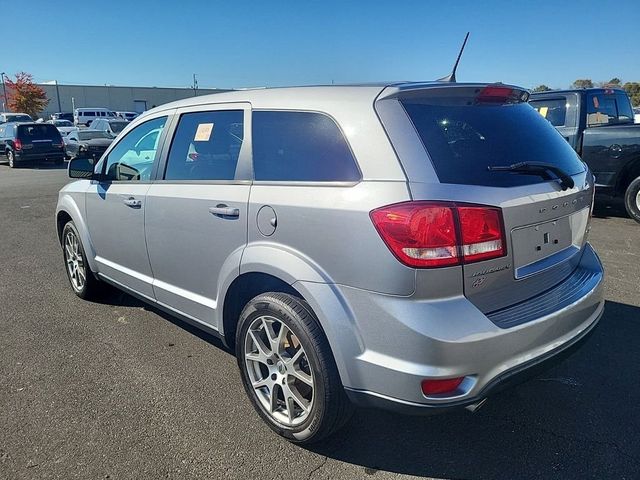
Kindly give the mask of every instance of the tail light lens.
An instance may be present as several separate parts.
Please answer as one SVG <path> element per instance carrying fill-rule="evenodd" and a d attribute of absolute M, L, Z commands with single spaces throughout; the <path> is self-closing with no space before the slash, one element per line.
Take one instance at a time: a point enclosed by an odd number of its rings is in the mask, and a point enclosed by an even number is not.
<path fill-rule="evenodd" d="M 458 207 L 458 212 L 462 237 L 462 251 L 465 262 L 469 263 L 504 256 L 506 252 L 503 232 L 502 217 L 500 210 L 496 208 L 484 207 L 462 207 Z"/>
<path fill-rule="evenodd" d="M 451 393 L 455 391 L 460 385 L 464 379 L 464 377 L 456 377 L 458 378 L 442 379 L 426 379 L 421 382 L 421 388 L 424 395 L 429 396 L 439 394 Z"/>
<path fill-rule="evenodd" d="M 15 139 L 14 142 L 14 146 L 15 150 L 21 150 L 22 148 L 22 143 L 20 139 Z"/>
<path fill-rule="evenodd" d="M 405 265 L 417 268 L 430 268 L 456 265 L 501 257 L 506 254 L 501 211 L 497 208 L 480 206 L 460 206 L 450 203 L 440 203 L 416 201 L 396 204 L 373 210 L 370 214 L 373 224 L 392 253 Z"/>

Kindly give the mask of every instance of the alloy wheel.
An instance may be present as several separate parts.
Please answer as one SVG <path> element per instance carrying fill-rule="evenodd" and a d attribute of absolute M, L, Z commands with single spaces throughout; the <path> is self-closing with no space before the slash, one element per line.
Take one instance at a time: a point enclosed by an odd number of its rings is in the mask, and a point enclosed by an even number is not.
<path fill-rule="evenodd" d="M 86 282 L 86 268 L 79 241 L 73 230 L 68 230 L 65 235 L 64 252 L 65 260 L 71 283 L 74 289 L 79 292 L 83 289 Z"/>
<path fill-rule="evenodd" d="M 289 427 L 297 426 L 307 419 L 312 409 L 314 396 L 314 380 L 307 355 L 298 338 L 281 320 L 272 316 L 261 316 L 254 319 L 246 333 L 245 342 L 245 364 L 253 391 L 264 411 L 274 420 Z"/>

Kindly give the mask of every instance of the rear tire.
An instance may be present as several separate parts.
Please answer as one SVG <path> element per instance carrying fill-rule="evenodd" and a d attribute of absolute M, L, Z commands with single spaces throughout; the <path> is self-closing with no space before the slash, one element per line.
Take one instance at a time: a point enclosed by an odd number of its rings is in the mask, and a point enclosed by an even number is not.
<path fill-rule="evenodd" d="M 16 168 L 17 166 L 15 160 L 15 155 L 13 151 L 9 150 L 6 152 L 8 163 L 10 168 Z"/>
<path fill-rule="evenodd" d="M 236 356 L 245 390 L 257 412 L 273 431 L 294 443 L 307 444 L 319 441 L 336 432 L 347 422 L 353 411 L 340 380 L 336 364 L 326 338 L 313 311 L 305 301 L 289 294 L 277 293 L 265 293 L 254 298 L 244 308 L 240 316 L 236 339 Z"/>
<path fill-rule="evenodd" d="M 625 207 L 630 217 L 637 222 L 640 223 L 640 176 L 630 183 L 625 192 L 624 199 Z"/>
<path fill-rule="evenodd" d="M 101 286 L 94 274 L 91 270 L 77 229 L 73 221 L 70 221 L 65 224 L 62 234 L 62 240 L 63 255 L 65 266 L 65 270 L 73 291 L 79 298 L 86 299 L 96 298 L 100 292 Z"/>

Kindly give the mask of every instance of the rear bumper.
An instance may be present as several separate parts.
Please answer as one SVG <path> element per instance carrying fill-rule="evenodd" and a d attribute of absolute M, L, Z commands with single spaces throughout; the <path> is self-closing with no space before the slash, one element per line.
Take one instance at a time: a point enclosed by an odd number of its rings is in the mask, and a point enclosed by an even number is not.
<path fill-rule="evenodd" d="M 476 396 L 467 398 L 461 401 L 444 402 L 437 405 L 408 402 L 395 398 L 386 397 L 372 392 L 355 390 L 346 388 L 346 392 L 352 403 L 364 408 L 378 408 L 408 415 L 428 415 L 436 413 L 442 413 L 448 410 L 460 408 L 479 403 L 488 397 L 508 388 L 513 387 L 529 380 L 562 362 L 582 347 L 590 337 L 598 325 L 598 321 L 594 321 L 587 330 L 557 349 L 522 364 L 496 377 L 479 392 Z"/>
<path fill-rule="evenodd" d="M 562 359 L 581 345 L 596 325 L 604 310 L 602 265 L 594 251 L 588 243 L 584 249 L 578 269 L 590 273 L 580 285 L 579 293 L 566 302 L 568 289 L 564 282 L 518 306 L 523 314 L 537 313 L 526 322 L 503 329 L 489 316 L 480 311 L 464 296 L 432 300 L 383 295 L 347 287 L 338 287 L 351 313 L 351 325 L 344 324 L 338 332 L 324 328 L 336 357 L 342 380 L 349 397 L 358 405 L 379 407 L 407 413 L 424 413 L 473 404 L 504 387 L 527 378 Z M 466 377 L 459 388 L 451 394 L 427 397 L 421 391 L 422 379 Z M 552 309 L 547 307 L 555 292 L 559 300 Z M 322 317 L 332 318 L 332 312 L 321 312 Z"/>
<path fill-rule="evenodd" d="M 16 162 L 24 162 L 44 160 L 57 160 L 64 159 L 66 154 L 64 150 L 60 150 L 49 152 L 40 152 L 34 153 L 30 152 L 28 153 L 24 151 L 16 152 L 14 157 Z"/>

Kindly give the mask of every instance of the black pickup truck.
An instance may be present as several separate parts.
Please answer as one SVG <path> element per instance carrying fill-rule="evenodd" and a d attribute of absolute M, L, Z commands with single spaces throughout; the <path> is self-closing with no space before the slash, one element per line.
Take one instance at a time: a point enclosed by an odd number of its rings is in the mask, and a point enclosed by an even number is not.
<path fill-rule="evenodd" d="M 631 217 L 640 223 L 640 124 L 634 124 L 634 113 L 628 96 L 623 90 L 606 88 L 583 89 L 552 91 L 531 94 L 530 104 L 553 125 L 554 125 L 588 165 L 595 176 L 598 193 L 623 197 L 626 209 Z"/>

